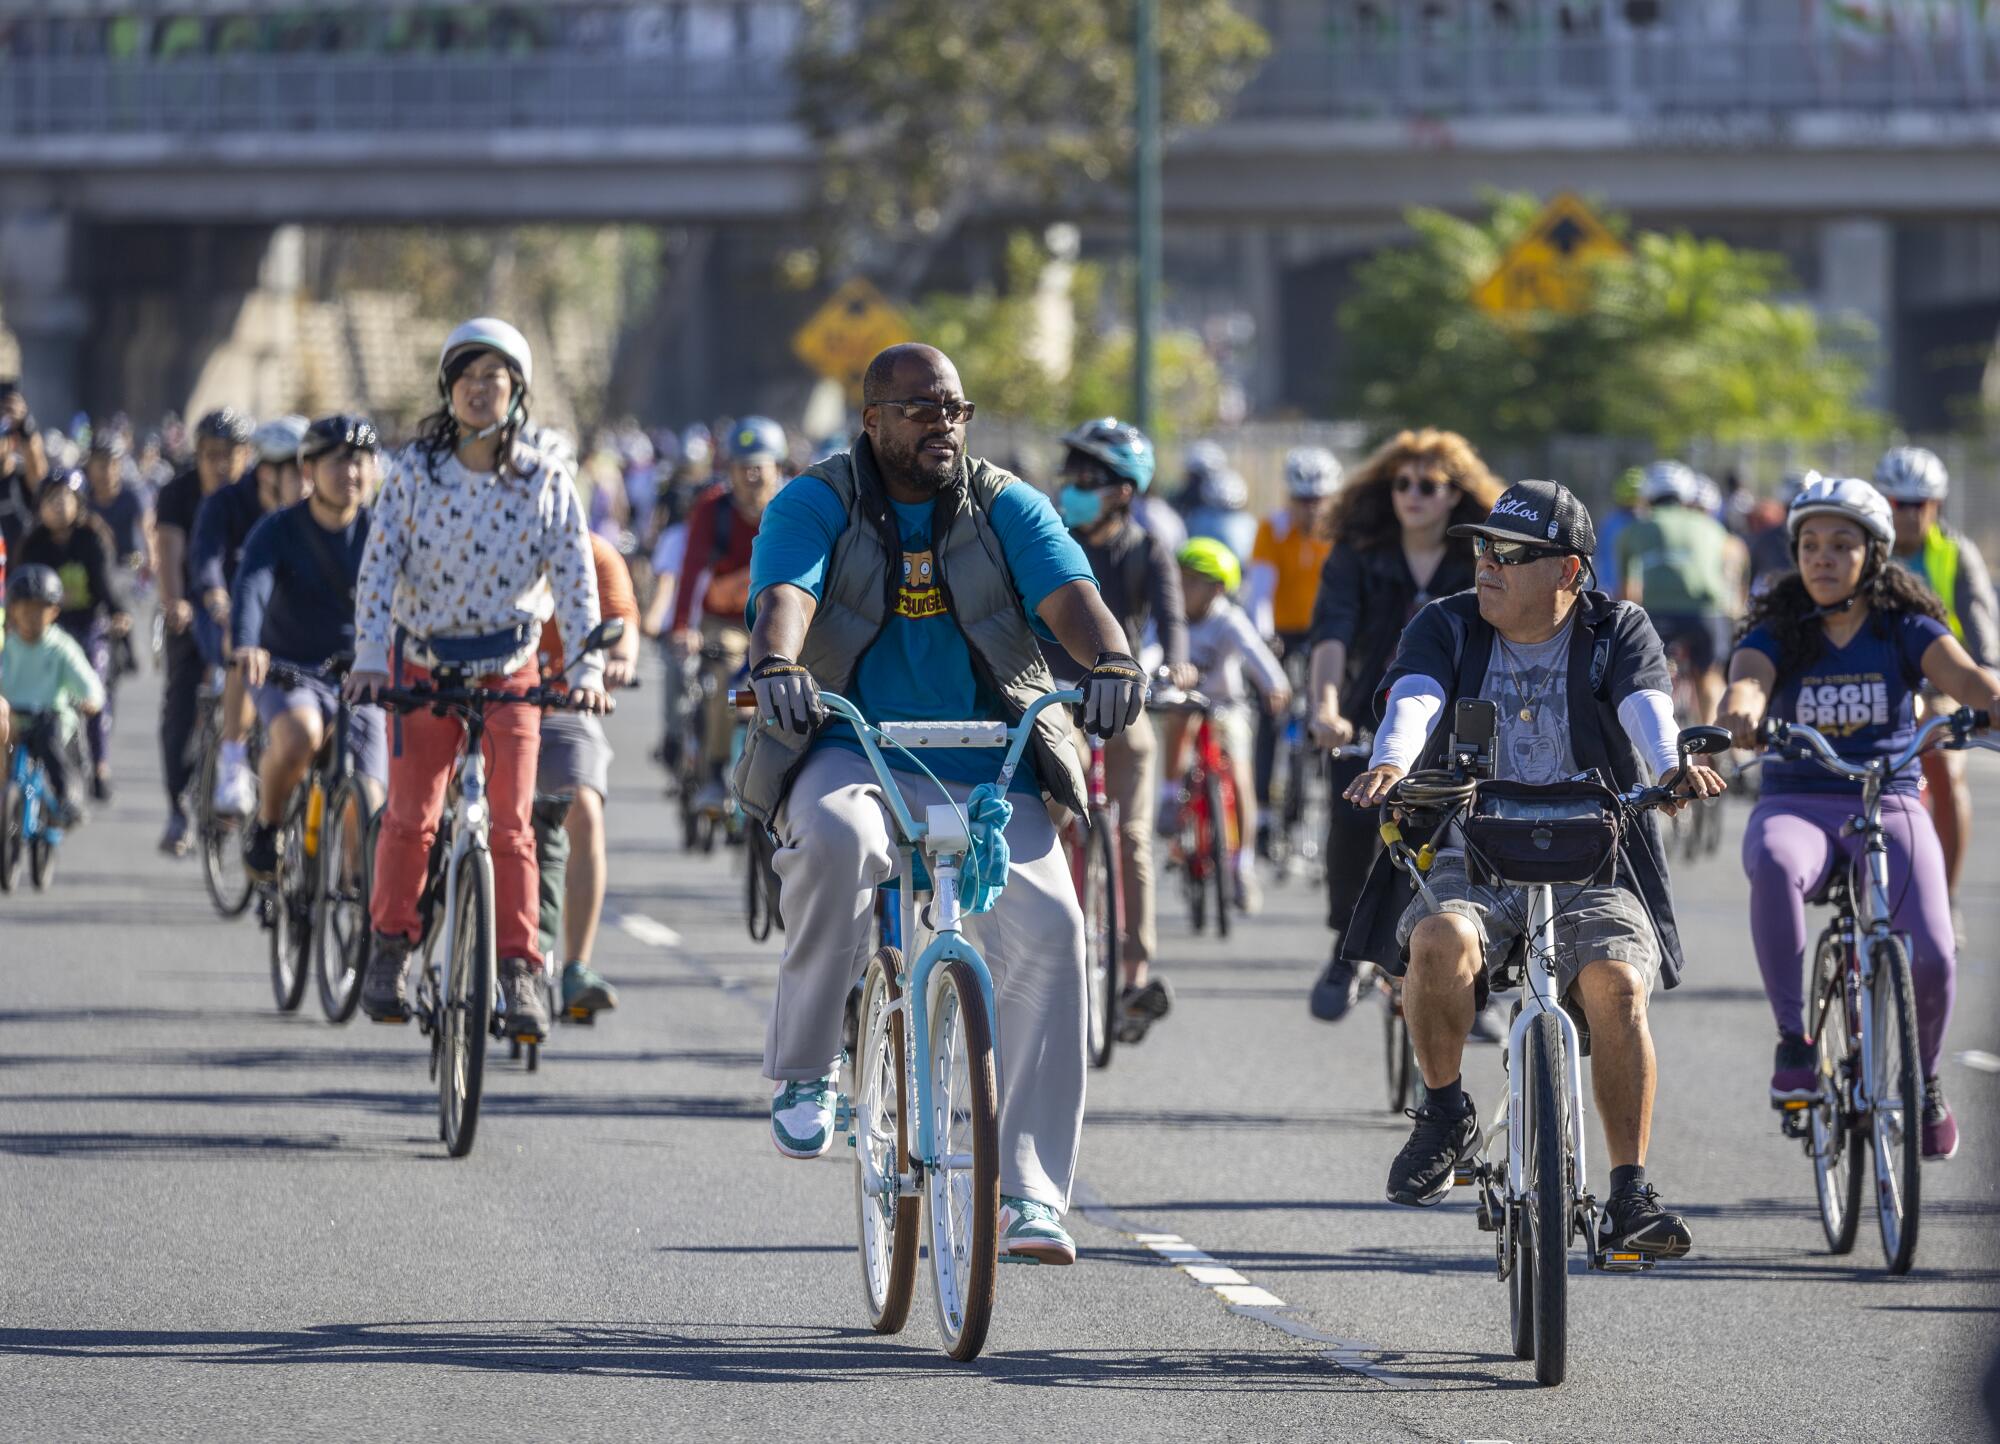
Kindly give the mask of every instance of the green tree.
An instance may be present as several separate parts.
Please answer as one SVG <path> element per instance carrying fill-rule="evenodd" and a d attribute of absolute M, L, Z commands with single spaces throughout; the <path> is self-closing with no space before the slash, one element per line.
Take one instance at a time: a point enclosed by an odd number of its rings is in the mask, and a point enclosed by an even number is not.
<path fill-rule="evenodd" d="M 920 285 L 922 255 L 955 233 L 963 219 L 989 201 L 1043 205 L 1117 181 L 1131 158 L 1136 85 L 1130 0 L 982 0 L 976 4 L 938 4 L 931 0 L 877 0 L 857 8 L 847 0 L 803 0 L 804 30 L 794 65 L 800 88 L 799 114 L 822 149 L 822 245 L 789 272 L 802 281 L 855 260 L 886 274 L 885 251 L 918 267 L 894 266 Z M 1168 127 L 1212 124 L 1269 48 L 1264 31 L 1227 0 L 1176 0 L 1159 8 L 1162 117 Z"/>
<path fill-rule="evenodd" d="M 1356 269 L 1356 292 L 1339 313 L 1347 362 L 1343 406 L 1381 429 L 1421 423 L 1449 427 L 1491 444 L 1535 444 L 1563 434 L 1645 438 L 1663 450 L 1680 450 L 1697 437 L 1729 442 L 1768 440 L 1816 441 L 1879 434 L 1884 422 L 1861 402 L 1868 376 L 1862 359 L 1874 338 L 1860 323 L 1826 323 L 1807 305 L 1775 299 L 1793 286 L 1782 258 L 1680 233 L 1629 233 L 1621 217 L 1608 222 L 1627 240 L 1630 255 L 1596 265 L 1582 311 L 1495 319 L 1470 298 L 1541 210 L 1534 197 L 1498 196 L 1484 220 L 1464 220 L 1430 209 L 1408 213 L 1415 244 L 1382 252 Z"/>
<path fill-rule="evenodd" d="M 1106 272 L 1095 263 L 1077 262 L 1069 272 L 1067 295 L 1056 299 L 1076 319 L 1065 358 L 1052 366 L 1046 352 L 1049 296 L 1042 280 L 1052 257 L 1033 237 L 1016 233 L 1007 245 L 1006 286 L 965 295 L 932 294 L 910 308 L 911 331 L 953 358 L 967 391 L 986 414 L 1031 423 L 1054 432 L 1090 415 L 1131 415 L 1133 338 L 1129 325 L 1100 323 L 1105 312 Z M 1155 338 L 1157 440 L 1198 433 L 1214 421 L 1221 389 L 1220 374 L 1198 335 L 1171 329 Z"/>

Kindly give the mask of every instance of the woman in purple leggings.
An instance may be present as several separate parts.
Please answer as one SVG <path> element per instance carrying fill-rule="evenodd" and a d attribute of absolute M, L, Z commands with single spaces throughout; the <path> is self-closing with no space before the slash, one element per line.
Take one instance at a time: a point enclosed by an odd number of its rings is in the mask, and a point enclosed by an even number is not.
<path fill-rule="evenodd" d="M 1730 661 L 1730 684 L 1718 718 L 1742 746 L 1755 746 L 1756 730 L 1766 715 L 1814 726 L 1849 763 L 1900 753 L 1915 736 L 1914 697 L 1926 679 L 1945 695 L 1977 707 L 2000 710 L 2000 679 L 1976 665 L 1945 625 L 1939 601 L 1920 580 L 1887 560 L 1894 533 L 1889 503 L 1859 478 L 1825 478 L 1809 482 L 1790 507 L 1787 523 L 1795 568 L 1753 601 L 1749 628 Z M 1813 1049 L 1803 1036 L 1804 900 L 1861 841 L 1840 831 L 1859 810 L 1860 786 L 1809 763 L 1771 758 L 1763 768 L 1762 795 L 1748 823 L 1741 857 L 1751 884 L 1751 928 L 1762 976 L 1780 1034 L 1770 1092 L 1774 1105 L 1817 1098 L 1819 1081 Z M 1957 1126 L 1936 1076 L 1955 983 L 1955 944 L 1941 846 L 1918 794 L 1920 773 L 1913 767 L 1884 796 L 1881 813 L 1888 834 L 1893 925 L 1911 937 L 1921 1059 L 1926 1081 L 1922 1141 L 1925 1158 L 1949 1158 L 1957 1149 Z"/>

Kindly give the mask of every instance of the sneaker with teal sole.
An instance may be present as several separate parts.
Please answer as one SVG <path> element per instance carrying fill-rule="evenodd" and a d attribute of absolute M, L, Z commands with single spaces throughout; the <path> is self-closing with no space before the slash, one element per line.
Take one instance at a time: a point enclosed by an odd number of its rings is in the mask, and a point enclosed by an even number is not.
<path fill-rule="evenodd" d="M 1076 1262 L 1075 1243 L 1062 1226 L 1059 1215 L 1053 1207 L 1035 1200 L 1002 1195 L 1000 1214 L 1001 1252 L 1006 1255 L 1031 1259 L 1041 1264 L 1066 1265 Z"/>
<path fill-rule="evenodd" d="M 810 1159 L 823 1156 L 831 1146 L 837 1097 L 836 1074 L 824 1078 L 782 1081 L 774 1091 L 771 1107 L 771 1126 L 774 1145 L 781 1154 L 791 1158 Z"/>
<path fill-rule="evenodd" d="M 572 961 L 564 967 L 561 977 L 561 993 L 563 1014 L 579 1021 L 590 1021 L 596 1013 L 615 1009 L 617 1005 L 616 993 L 609 983 L 584 963 Z"/>

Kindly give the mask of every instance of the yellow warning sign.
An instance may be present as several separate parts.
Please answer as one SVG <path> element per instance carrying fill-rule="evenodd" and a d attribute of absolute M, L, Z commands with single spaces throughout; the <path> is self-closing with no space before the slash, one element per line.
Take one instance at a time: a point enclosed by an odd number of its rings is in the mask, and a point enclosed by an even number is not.
<path fill-rule="evenodd" d="M 856 277 L 844 283 L 795 333 L 792 343 L 794 353 L 817 373 L 845 384 L 852 400 L 859 400 L 862 377 L 869 362 L 884 348 L 913 338 L 906 320 L 867 279 Z"/>
<path fill-rule="evenodd" d="M 1539 310 L 1572 314 L 1584 309 L 1590 265 L 1597 261 L 1628 255 L 1627 249 L 1585 203 L 1575 196 L 1564 192 L 1554 197 L 1522 238 L 1508 252 L 1492 275 L 1473 292 L 1473 301 L 1492 316 L 1515 317 Z"/>

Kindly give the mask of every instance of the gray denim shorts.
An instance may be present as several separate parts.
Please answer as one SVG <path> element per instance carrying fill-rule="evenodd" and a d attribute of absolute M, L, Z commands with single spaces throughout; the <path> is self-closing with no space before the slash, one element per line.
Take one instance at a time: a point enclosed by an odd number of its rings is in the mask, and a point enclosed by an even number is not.
<path fill-rule="evenodd" d="M 550 710 L 542 718 L 536 789 L 542 795 L 572 794 L 578 786 L 590 787 L 602 798 L 608 796 L 608 778 L 613 752 L 598 716 L 563 710 Z"/>
<path fill-rule="evenodd" d="M 1557 970 L 1560 993 L 1567 994 L 1585 964 L 1603 960 L 1621 961 L 1637 971 L 1649 994 L 1657 984 L 1661 958 L 1656 936 L 1642 900 L 1623 887 L 1558 885 L 1552 888 L 1556 907 Z M 1461 853 L 1440 855 L 1428 877 L 1443 910 L 1469 918 L 1481 930 L 1488 973 L 1501 964 L 1522 934 L 1529 913 L 1528 888 L 1471 886 Z M 1430 911 L 1421 894 L 1416 894 L 1398 922 L 1397 940 L 1406 953 L 1416 926 Z"/>

